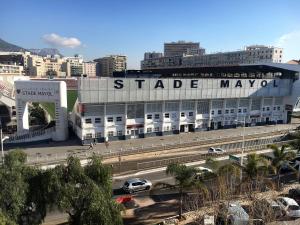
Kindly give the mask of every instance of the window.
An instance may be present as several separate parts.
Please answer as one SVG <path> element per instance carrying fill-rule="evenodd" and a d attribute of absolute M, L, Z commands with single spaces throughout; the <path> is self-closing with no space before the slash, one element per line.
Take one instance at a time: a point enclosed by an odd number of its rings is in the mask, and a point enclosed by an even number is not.
<path fill-rule="evenodd" d="M 273 110 L 276 110 L 276 107 L 274 105 Z"/>
<path fill-rule="evenodd" d="M 214 110 L 213 111 L 212 109 L 211 114 L 214 115 Z"/>
<path fill-rule="evenodd" d="M 114 136 L 114 132 L 113 131 L 109 131 L 108 134 L 109 137 Z"/>
<path fill-rule="evenodd" d="M 280 106 L 279 107 L 278 105 L 277 110 L 280 110 Z"/>
<path fill-rule="evenodd" d="M 109 122 L 113 122 L 113 117 L 108 117 L 107 120 Z"/>
<path fill-rule="evenodd" d="M 232 109 L 231 108 L 230 113 L 234 113 L 235 111 L 236 110 Z"/>
<path fill-rule="evenodd" d="M 155 114 L 155 119 L 159 119 L 160 115 L 159 114 Z"/>
<path fill-rule="evenodd" d="M 87 124 L 91 124 L 92 122 L 93 121 L 89 118 L 90 119 L 85 119 L 85 123 Z"/>
<path fill-rule="evenodd" d="M 165 128 L 165 131 L 169 131 L 170 129 L 169 125 L 168 127 L 167 125 Z"/>
<path fill-rule="evenodd" d="M 165 118 L 169 118 L 170 114 L 169 116 L 169 113 L 165 113 Z"/>
<path fill-rule="evenodd" d="M 122 130 L 118 130 L 117 132 L 117 136 L 122 136 Z"/>
<path fill-rule="evenodd" d="M 263 106 L 263 111 L 265 111 L 265 108 Z"/>
<path fill-rule="evenodd" d="M 152 119 L 152 114 L 147 114 L 147 119 Z"/>
<path fill-rule="evenodd" d="M 181 112 L 181 117 L 185 117 L 185 113 L 183 112 Z"/>
<path fill-rule="evenodd" d="M 246 107 L 245 109 L 244 107 L 243 112 L 246 113 L 247 111 Z"/>
<path fill-rule="evenodd" d="M 92 133 L 88 133 L 85 135 L 85 139 L 91 139 L 92 137 Z"/>
<path fill-rule="evenodd" d="M 147 128 L 147 133 L 151 133 L 152 132 L 152 128 Z"/>
<path fill-rule="evenodd" d="M 238 109 L 238 113 L 241 113 L 242 111 L 242 109 Z"/>
<path fill-rule="evenodd" d="M 218 114 L 222 114 L 222 110 L 218 110 Z"/>
<path fill-rule="evenodd" d="M 189 112 L 189 116 L 192 117 L 193 116 L 193 112 Z"/>
<path fill-rule="evenodd" d="M 101 132 L 97 132 L 95 135 L 96 138 L 100 138 L 102 136 Z"/>
<path fill-rule="evenodd" d="M 95 118 L 95 123 L 101 123 L 101 118 Z"/>
<path fill-rule="evenodd" d="M 155 132 L 159 132 L 159 127 L 155 127 L 154 131 L 155 129 Z"/>
<path fill-rule="evenodd" d="M 271 109 L 268 107 L 265 109 L 268 111 Z"/>
<path fill-rule="evenodd" d="M 228 114 L 229 112 L 229 110 L 227 108 L 225 111 L 225 114 Z"/>
<path fill-rule="evenodd" d="M 116 117 L 116 121 L 118 122 L 122 121 L 122 117 Z"/>

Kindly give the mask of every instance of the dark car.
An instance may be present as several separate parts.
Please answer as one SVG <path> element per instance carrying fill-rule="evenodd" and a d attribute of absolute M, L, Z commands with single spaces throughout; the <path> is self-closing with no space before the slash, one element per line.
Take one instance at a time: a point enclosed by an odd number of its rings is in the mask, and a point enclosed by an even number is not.
<path fill-rule="evenodd" d="M 300 188 L 296 188 L 294 189 L 290 189 L 288 194 L 288 198 L 289 197 L 293 199 L 299 204 L 300 204 Z"/>

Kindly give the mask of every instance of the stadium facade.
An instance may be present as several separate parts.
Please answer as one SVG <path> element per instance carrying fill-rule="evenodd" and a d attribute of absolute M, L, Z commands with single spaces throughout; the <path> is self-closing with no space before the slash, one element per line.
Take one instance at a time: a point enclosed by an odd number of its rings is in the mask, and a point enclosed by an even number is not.
<path fill-rule="evenodd" d="M 99 141 L 112 140 L 120 140 L 153 136 L 177 134 L 183 132 L 194 132 L 206 130 L 232 128 L 245 121 L 246 126 L 256 126 L 260 125 L 289 123 L 295 102 L 300 93 L 294 93 L 297 85 L 300 68 L 286 68 L 278 64 L 264 65 L 245 65 L 214 67 L 161 69 L 146 71 L 129 71 L 122 73 L 117 73 L 111 78 L 81 78 L 78 82 L 78 97 L 71 116 L 71 123 L 74 130 L 83 143 L 88 143 L 95 139 Z"/>

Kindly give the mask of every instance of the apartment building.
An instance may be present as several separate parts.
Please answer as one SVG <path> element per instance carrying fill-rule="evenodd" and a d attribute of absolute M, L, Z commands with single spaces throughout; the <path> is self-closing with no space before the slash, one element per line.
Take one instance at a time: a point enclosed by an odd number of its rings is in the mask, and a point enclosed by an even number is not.
<path fill-rule="evenodd" d="M 176 42 L 164 43 L 164 56 L 167 57 L 177 56 L 190 55 L 199 55 L 204 54 L 205 50 L 206 49 L 200 48 L 200 43 L 198 42 L 191 42 L 180 41 Z"/>
<path fill-rule="evenodd" d="M 7 75 L 12 75 L 16 76 L 20 75 L 24 75 L 24 73 L 23 66 L 18 65 L 4 64 L 0 64 L 0 76 Z"/>
<path fill-rule="evenodd" d="M 181 56 L 179 61 L 178 56 L 166 57 L 166 56 L 159 59 L 144 59 L 141 63 L 141 69 L 166 68 L 173 67 L 187 67 L 210 66 L 232 65 L 241 64 L 269 63 L 281 63 L 283 56 L 283 48 L 265 46 L 261 45 L 255 45 L 251 46 L 248 46 L 243 50 L 228 52 L 222 52 L 207 54 L 197 54 L 191 55 L 186 54 Z M 173 63 L 170 64 L 169 62 L 175 62 L 175 66 Z"/>
<path fill-rule="evenodd" d="M 74 57 L 67 57 L 63 58 L 64 60 L 63 64 L 62 65 L 62 70 L 67 73 L 66 74 L 67 77 L 76 76 L 80 76 L 84 74 L 84 66 L 83 57 L 79 55 L 75 55 Z"/>
<path fill-rule="evenodd" d="M 95 77 L 97 74 L 97 62 L 84 62 L 84 70 L 83 74 L 88 76 L 89 77 Z"/>
<path fill-rule="evenodd" d="M 112 76 L 114 71 L 122 71 L 126 70 L 127 66 L 127 57 L 123 55 L 112 55 L 104 57 L 97 59 L 94 60 L 94 61 L 99 63 L 100 76 L 105 77 L 110 77 Z"/>

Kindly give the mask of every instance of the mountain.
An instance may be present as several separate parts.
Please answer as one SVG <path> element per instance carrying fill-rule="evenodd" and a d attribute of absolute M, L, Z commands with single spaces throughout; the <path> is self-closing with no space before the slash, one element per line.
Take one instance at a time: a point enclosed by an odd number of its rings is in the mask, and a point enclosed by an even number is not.
<path fill-rule="evenodd" d="M 60 55 L 61 57 L 63 56 L 57 49 L 53 48 L 44 48 L 42 49 L 29 49 L 28 51 L 32 52 L 31 53 L 39 55 L 44 57 L 48 55 Z"/>
<path fill-rule="evenodd" d="M 23 48 L 13 44 L 9 43 L 5 41 L 0 38 L 0 51 L 10 51 L 15 52 L 24 51 L 27 50 Z"/>

